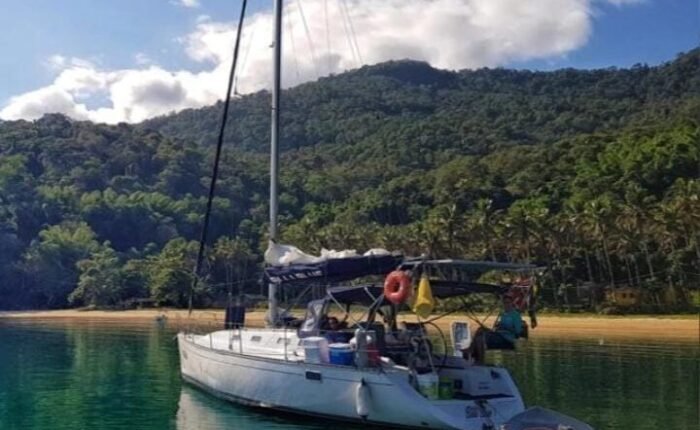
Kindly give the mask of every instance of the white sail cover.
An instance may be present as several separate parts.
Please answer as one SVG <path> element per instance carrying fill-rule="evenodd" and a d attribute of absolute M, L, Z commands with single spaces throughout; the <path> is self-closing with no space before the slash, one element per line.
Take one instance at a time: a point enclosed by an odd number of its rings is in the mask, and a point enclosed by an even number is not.
<path fill-rule="evenodd" d="M 268 265 L 279 267 L 280 266 L 287 266 L 295 264 L 312 264 L 322 262 L 331 259 L 347 258 L 360 255 L 354 250 L 350 249 L 341 251 L 322 249 L 320 256 L 315 256 L 304 252 L 294 246 L 290 245 L 278 244 L 270 241 L 264 255 L 265 261 Z M 381 248 L 374 248 L 365 252 L 362 256 L 371 256 L 390 255 L 390 252 Z"/>

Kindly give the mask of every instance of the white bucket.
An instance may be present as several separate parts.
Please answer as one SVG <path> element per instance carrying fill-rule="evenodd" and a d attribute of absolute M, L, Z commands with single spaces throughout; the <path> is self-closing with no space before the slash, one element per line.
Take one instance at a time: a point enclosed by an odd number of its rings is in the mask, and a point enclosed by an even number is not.
<path fill-rule="evenodd" d="M 320 337 L 309 337 L 303 339 L 302 344 L 304 348 L 305 362 L 312 363 L 329 363 L 329 348 L 327 339 Z"/>
<path fill-rule="evenodd" d="M 439 397 L 439 376 L 435 373 L 426 373 L 428 374 L 417 375 L 417 379 L 418 389 L 421 394 L 427 398 L 431 400 L 437 400 Z"/>

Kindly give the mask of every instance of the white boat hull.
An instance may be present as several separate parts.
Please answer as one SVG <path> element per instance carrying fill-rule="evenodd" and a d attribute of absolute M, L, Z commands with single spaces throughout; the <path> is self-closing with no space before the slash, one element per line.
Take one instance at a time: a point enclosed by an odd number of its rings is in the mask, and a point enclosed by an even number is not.
<path fill-rule="evenodd" d="M 227 400 L 253 406 L 328 418 L 397 427 L 477 430 L 494 429 L 524 410 L 523 402 L 507 371 L 501 368 L 480 367 L 446 370 L 454 375 L 487 375 L 497 387 L 489 387 L 508 395 L 484 395 L 472 400 L 429 400 L 416 391 L 409 381 L 408 372 L 392 367 L 358 369 L 352 366 L 306 363 L 296 346 L 296 336 L 289 336 L 290 347 L 276 347 L 283 335 L 272 330 L 222 331 L 203 336 L 178 334 L 182 375 L 185 380 Z M 244 340 L 242 346 L 238 339 L 241 332 L 244 338 L 261 337 L 263 345 L 250 345 Z M 361 400 L 357 390 L 363 381 L 367 388 L 365 395 L 370 401 Z"/>

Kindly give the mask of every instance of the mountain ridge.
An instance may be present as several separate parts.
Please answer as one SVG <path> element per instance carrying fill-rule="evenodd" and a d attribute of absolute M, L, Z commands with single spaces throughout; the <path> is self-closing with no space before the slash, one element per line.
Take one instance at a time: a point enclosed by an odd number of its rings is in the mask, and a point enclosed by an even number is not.
<path fill-rule="evenodd" d="M 312 145 L 347 142 L 343 128 L 352 126 L 356 118 L 369 131 L 353 140 L 358 141 L 387 128 L 379 120 L 409 117 L 415 120 L 432 121 L 434 117 L 445 112 L 461 114 L 467 118 L 449 118 L 453 122 L 464 122 L 467 128 L 483 131 L 484 124 L 504 122 L 518 128 L 524 139 L 506 139 L 510 144 L 558 140 L 567 129 L 587 133 L 618 126 L 621 121 L 639 120 L 636 115 L 648 109 L 674 109 L 667 102 L 696 97 L 700 92 L 700 48 L 681 55 L 675 60 L 653 67 L 639 66 L 628 69 L 608 69 L 586 70 L 565 69 L 549 72 L 538 72 L 504 69 L 483 69 L 452 72 L 433 68 L 426 63 L 407 60 L 388 62 L 362 68 L 285 90 L 282 97 L 282 129 L 281 150 L 285 150 Z M 237 99 L 233 104 L 227 141 L 246 150 L 267 151 L 269 114 L 267 93 L 263 91 Z M 202 144 L 215 142 L 215 124 L 220 120 L 220 104 L 204 108 L 194 109 L 145 121 L 140 126 L 171 136 L 183 137 Z M 575 120 L 572 116 L 586 113 L 586 107 L 578 104 L 581 100 L 594 98 L 609 112 L 589 120 Z M 545 114 L 533 119 L 533 126 L 514 115 L 509 105 L 515 103 L 528 110 L 545 110 Z M 321 125 L 332 131 L 326 134 L 314 132 Z M 631 117 L 613 121 L 626 111 L 631 111 Z M 562 94 L 555 99 L 549 97 L 553 90 Z M 337 111 L 343 118 L 335 118 L 327 113 Z M 339 123 L 335 127 L 329 123 L 333 118 Z M 451 133 L 452 137 L 469 138 Z M 537 131 L 537 127 L 544 128 L 546 132 Z"/>

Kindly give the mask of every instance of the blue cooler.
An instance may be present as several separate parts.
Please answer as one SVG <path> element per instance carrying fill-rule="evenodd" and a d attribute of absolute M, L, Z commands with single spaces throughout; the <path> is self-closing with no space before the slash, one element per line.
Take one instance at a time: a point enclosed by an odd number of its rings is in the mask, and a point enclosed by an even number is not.
<path fill-rule="evenodd" d="M 354 361 L 354 352 L 351 345 L 347 343 L 334 343 L 329 345 L 329 356 L 331 364 L 340 365 L 353 365 Z"/>

